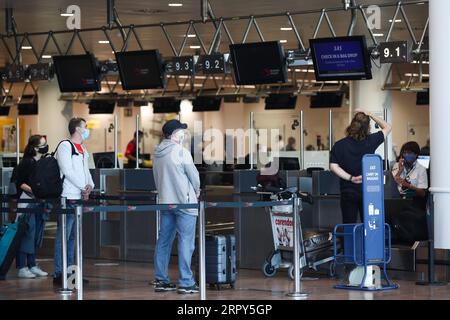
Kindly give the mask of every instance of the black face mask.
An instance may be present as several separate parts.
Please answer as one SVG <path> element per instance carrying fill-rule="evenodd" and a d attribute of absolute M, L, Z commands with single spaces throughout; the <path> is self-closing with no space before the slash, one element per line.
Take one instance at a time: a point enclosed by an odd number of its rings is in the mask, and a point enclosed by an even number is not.
<path fill-rule="evenodd" d="M 38 152 L 41 154 L 47 154 L 49 150 L 49 146 L 47 144 L 46 146 L 38 148 Z"/>

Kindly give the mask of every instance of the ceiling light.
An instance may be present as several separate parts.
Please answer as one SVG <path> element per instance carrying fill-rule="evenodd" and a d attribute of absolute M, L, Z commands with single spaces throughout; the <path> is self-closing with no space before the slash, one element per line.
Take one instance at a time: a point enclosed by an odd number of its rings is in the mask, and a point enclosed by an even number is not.
<path fill-rule="evenodd" d="M 98 43 L 101 44 L 109 44 L 109 41 L 107 40 L 99 40 Z"/>
<path fill-rule="evenodd" d="M 194 34 L 188 34 L 187 37 L 190 38 L 194 38 L 197 36 Z"/>
<path fill-rule="evenodd" d="M 71 17 L 75 15 L 72 13 L 61 13 L 60 16 L 65 17 Z"/>
<path fill-rule="evenodd" d="M 50 55 L 42 55 L 42 58 L 45 59 L 50 59 L 53 57 Z"/>
<path fill-rule="evenodd" d="M 378 37 L 382 37 L 385 35 L 382 33 L 374 33 L 373 36 Z"/>
<path fill-rule="evenodd" d="M 399 23 L 403 21 L 401 19 L 397 19 L 396 18 L 395 23 Z M 392 19 L 389 19 L 389 22 L 392 23 Z"/>
<path fill-rule="evenodd" d="M 198 45 L 192 45 L 191 44 L 190 49 L 199 49 L 202 48 Z"/>
<path fill-rule="evenodd" d="M 296 72 L 301 72 L 308 73 L 306 72 L 310 73 L 314 73 L 315 72 L 314 69 L 297 69 L 295 70 L 300 70 Z"/>
<path fill-rule="evenodd" d="M 281 43 L 287 43 L 287 40 L 283 39 L 283 40 L 278 41 Z"/>
<path fill-rule="evenodd" d="M 292 31 L 292 27 L 281 27 L 280 30 L 283 31 Z"/>
<path fill-rule="evenodd" d="M 184 5 L 181 3 L 169 3 L 168 6 L 171 7 L 180 7 Z"/>
<path fill-rule="evenodd" d="M 405 73 L 404 75 L 407 77 L 418 77 L 421 76 L 417 73 Z M 426 73 L 422 74 L 422 77 L 424 77 L 428 78 L 429 76 L 429 74 L 424 74 Z"/>
<path fill-rule="evenodd" d="M 24 50 L 30 50 L 33 48 L 30 46 L 22 46 L 21 49 Z"/>

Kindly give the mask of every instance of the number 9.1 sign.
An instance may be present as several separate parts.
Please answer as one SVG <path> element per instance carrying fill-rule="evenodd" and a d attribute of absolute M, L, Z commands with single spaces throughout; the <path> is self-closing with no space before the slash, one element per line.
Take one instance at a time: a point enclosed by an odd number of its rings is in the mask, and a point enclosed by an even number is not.
<path fill-rule="evenodd" d="M 394 42 L 386 42 L 380 43 L 379 47 L 380 57 L 380 63 L 407 63 L 409 59 L 408 41 L 396 41 Z"/>

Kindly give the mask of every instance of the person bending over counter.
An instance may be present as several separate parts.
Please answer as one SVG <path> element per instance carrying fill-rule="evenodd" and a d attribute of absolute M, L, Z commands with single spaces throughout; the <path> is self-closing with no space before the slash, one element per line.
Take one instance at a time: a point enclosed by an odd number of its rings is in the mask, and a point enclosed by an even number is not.
<path fill-rule="evenodd" d="M 376 150 L 384 141 L 392 129 L 391 125 L 370 113 L 366 113 L 358 109 L 350 124 L 346 130 L 346 137 L 336 142 L 331 150 L 330 161 L 330 170 L 336 174 L 340 179 L 340 192 L 341 196 L 340 203 L 344 224 L 353 223 L 357 223 L 358 212 L 362 223 L 363 219 L 362 182 L 362 159 L 365 154 L 373 154 Z M 370 122 L 371 118 L 382 130 L 372 134 L 370 132 Z"/>
<path fill-rule="evenodd" d="M 125 156 L 128 160 L 126 167 L 132 169 L 136 168 L 136 163 L 137 159 L 136 158 L 137 139 L 136 138 L 138 133 L 139 135 L 139 141 L 142 141 L 143 135 L 143 131 L 139 130 L 139 133 L 135 132 L 133 138 L 128 144 L 126 149 Z"/>
<path fill-rule="evenodd" d="M 426 196 L 426 191 L 428 188 L 428 178 L 426 168 L 417 162 L 418 157 L 420 153 L 420 148 L 417 142 L 412 141 L 404 144 L 401 149 L 399 159 L 392 169 L 392 173 L 396 182 L 397 182 L 400 193 L 405 197 L 416 197 L 424 199 Z"/>

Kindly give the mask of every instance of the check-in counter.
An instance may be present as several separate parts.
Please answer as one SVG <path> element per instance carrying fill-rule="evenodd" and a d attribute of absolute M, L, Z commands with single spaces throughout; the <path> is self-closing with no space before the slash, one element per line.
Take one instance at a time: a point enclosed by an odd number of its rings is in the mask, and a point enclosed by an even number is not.
<path fill-rule="evenodd" d="M 271 223 L 268 208 L 249 208 L 235 208 L 235 231 L 237 246 L 237 258 L 240 268 L 256 269 L 260 269 L 266 259 L 274 248 Z M 234 201 L 241 202 L 253 202 L 262 200 L 261 196 L 256 193 L 252 188 L 257 185 L 257 176 L 260 170 L 234 170 Z M 282 171 L 281 175 L 289 187 L 293 186 L 298 187 L 299 174 L 298 171 Z"/>
<path fill-rule="evenodd" d="M 156 212 L 150 211 L 148 212 L 122 212 L 120 216 L 121 219 L 119 233 L 120 237 L 120 255 L 122 260 L 143 261 L 153 261 L 153 257 L 156 243 Z M 141 202 L 141 204 L 156 204 L 156 190 L 153 173 L 153 169 L 125 169 L 121 170 L 120 183 L 121 188 L 118 192 L 127 195 L 143 195 L 147 196 L 151 195 L 155 196 L 153 201 L 149 201 Z"/>
<path fill-rule="evenodd" d="M 15 185 L 10 183 L 11 178 L 12 174 L 13 168 L 3 167 L 4 168 L 0 168 L 0 185 L 2 194 L 6 195 L 11 194 L 16 194 Z M 11 216 L 7 213 L 3 213 L 0 215 L 1 217 L 1 223 L 5 223 L 9 221 L 15 217 L 9 217 Z M 2 202 L 2 207 L 7 207 L 7 204 Z"/>
<path fill-rule="evenodd" d="M 120 236 L 120 219 L 118 213 L 99 212 L 101 213 L 89 213 L 83 215 L 83 255 L 89 258 L 119 258 Z M 95 186 L 95 191 L 99 192 L 106 195 L 116 195 L 120 187 L 120 169 L 92 169 L 91 173 Z"/>

